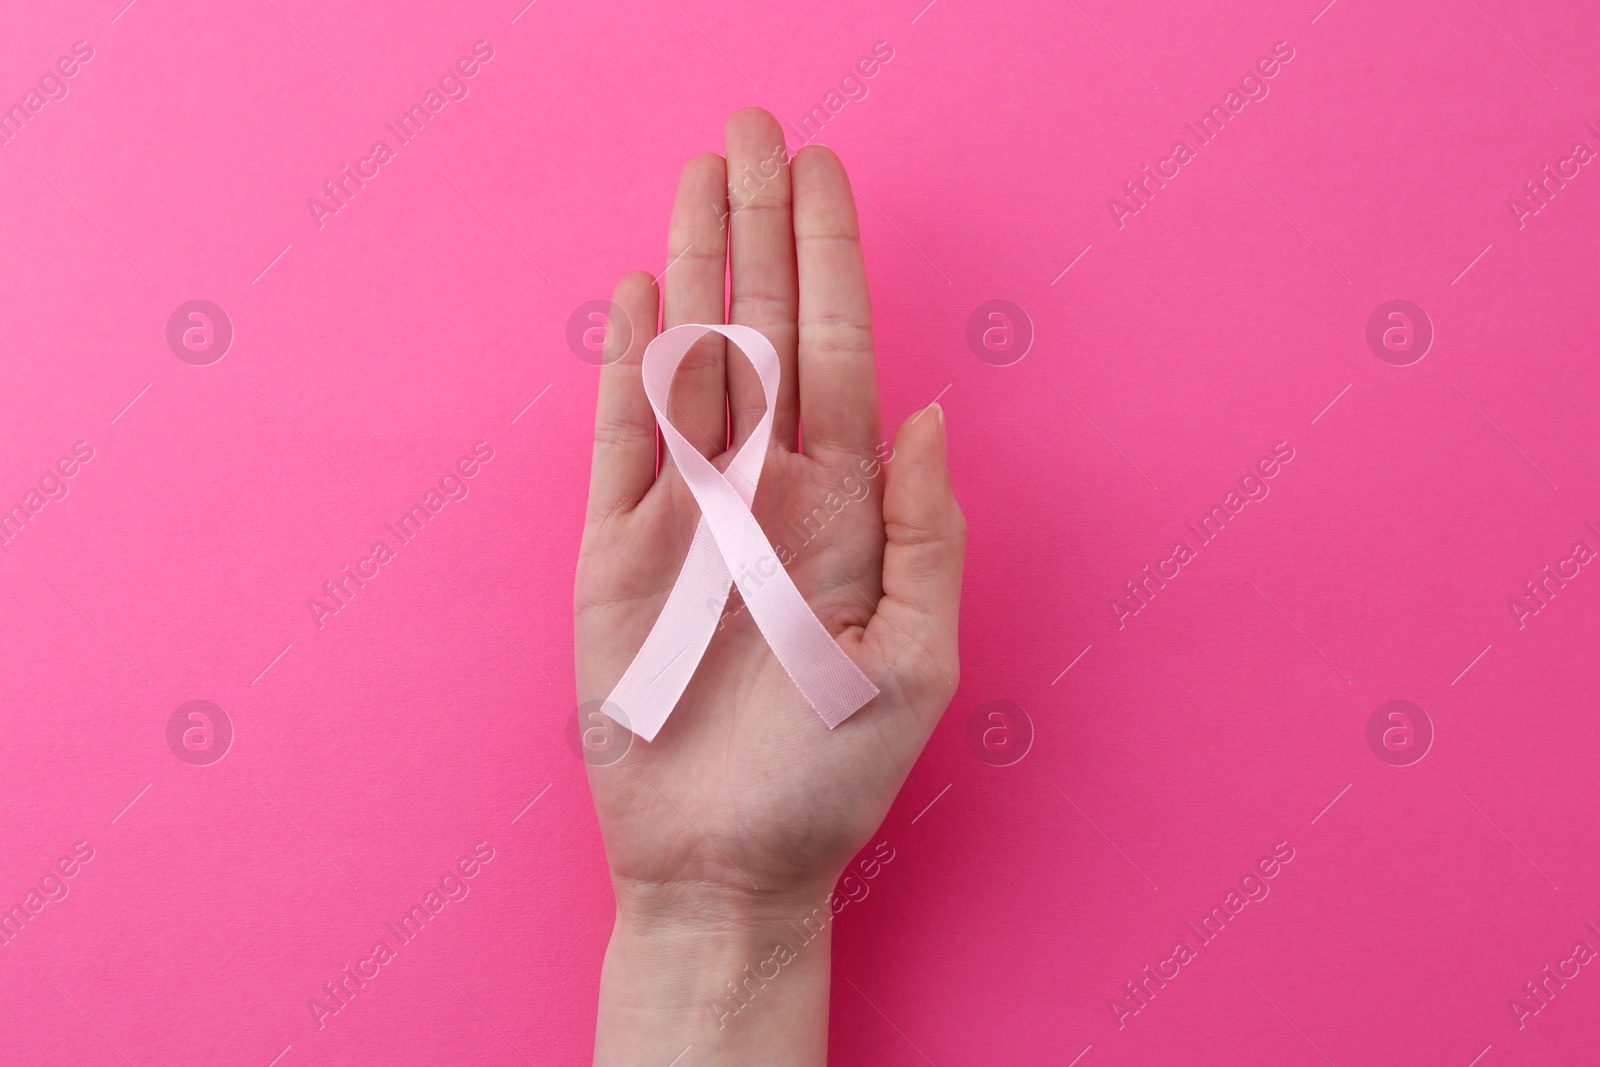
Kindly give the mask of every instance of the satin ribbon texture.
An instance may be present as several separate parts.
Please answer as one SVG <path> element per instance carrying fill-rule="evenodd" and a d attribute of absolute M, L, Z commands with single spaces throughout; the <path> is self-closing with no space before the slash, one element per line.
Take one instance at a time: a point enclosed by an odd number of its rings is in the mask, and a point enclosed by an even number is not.
<path fill-rule="evenodd" d="M 666 330 L 649 343 L 642 357 L 642 381 L 668 450 L 700 508 L 702 515 L 681 571 L 654 626 L 607 702 L 633 733 L 651 742 L 684 693 L 715 631 L 731 587 L 736 583 L 750 614 L 780 664 L 808 702 L 831 730 L 880 693 L 833 639 L 779 563 L 775 551 L 750 510 L 771 438 L 781 368 L 773 345 L 756 329 L 738 325 L 684 324 Z M 765 395 L 766 411 L 723 474 L 681 435 L 664 412 L 672 379 L 693 343 L 715 331 L 741 349 L 757 371 Z"/>

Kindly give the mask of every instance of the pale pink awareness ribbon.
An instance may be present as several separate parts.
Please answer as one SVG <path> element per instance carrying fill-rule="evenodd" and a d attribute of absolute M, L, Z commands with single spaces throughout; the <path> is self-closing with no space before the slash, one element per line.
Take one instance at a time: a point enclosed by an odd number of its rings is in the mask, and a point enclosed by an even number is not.
<path fill-rule="evenodd" d="M 775 349 L 761 333 L 747 326 L 686 324 L 666 330 L 649 343 L 642 358 L 642 382 L 670 454 L 703 513 L 681 571 L 652 630 L 606 702 L 634 734 L 652 741 L 684 693 L 716 629 L 731 586 L 736 583 L 755 623 L 777 659 L 809 703 L 831 730 L 880 692 L 832 638 L 779 563 L 775 551 L 750 510 L 770 443 L 781 369 Z M 741 349 L 759 374 L 766 400 L 765 414 L 722 474 L 683 437 L 663 411 L 673 377 L 692 345 L 708 332 L 718 332 Z"/>

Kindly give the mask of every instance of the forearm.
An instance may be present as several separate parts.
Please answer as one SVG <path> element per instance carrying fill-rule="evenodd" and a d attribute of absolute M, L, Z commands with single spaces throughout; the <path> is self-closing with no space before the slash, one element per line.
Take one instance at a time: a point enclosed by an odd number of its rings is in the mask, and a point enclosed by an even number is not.
<path fill-rule="evenodd" d="M 618 914 L 603 966 L 596 1036 L 595 1067 L 717 1067 L 758 1063 L 780 1067 L 824 1067 L 826 1061 L 830 957 L 832 922 L 824 893 L 810 903 L 773 901 L 730 908 L 722 901 L 676 901 L 666 908 L 619 898 Z"/>

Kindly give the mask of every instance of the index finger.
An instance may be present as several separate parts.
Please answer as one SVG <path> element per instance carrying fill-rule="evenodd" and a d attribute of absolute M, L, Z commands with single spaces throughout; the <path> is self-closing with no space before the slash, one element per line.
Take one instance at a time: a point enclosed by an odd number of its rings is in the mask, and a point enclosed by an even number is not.
<path fill-rule="evenodd" d="M 857 455 L 871 452 L 880 442 L 878 401 L 872 341 L 872 317 L 856 211 L 847 175 L 836 155 L 823 146 L 806 146 L 792 160 L 793 212 L 799 279 L 799 368 L 801 435 L 805 454 L 815 459 L 840 452 Z"/>

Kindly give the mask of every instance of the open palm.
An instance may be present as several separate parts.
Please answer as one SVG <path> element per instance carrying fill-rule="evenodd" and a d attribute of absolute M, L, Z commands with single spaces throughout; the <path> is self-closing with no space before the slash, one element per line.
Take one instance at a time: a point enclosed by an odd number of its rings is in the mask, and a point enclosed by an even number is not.
<path fill-rule="evenodd" d="M 590 782 L 617 892 L 692 896 L 706 892 L 781 897 L 825 895 L 842 868 L 876 829 L 954 691 L 958 676 L 957 625 L 965 526 L 946 472 L 944 413 L 935 405 L 910 418 L 891 448 L 880 437 L 869 300 L 853 198 L 843 167 L 826 148 L 808 147 L 787 160 L 779 126 L 764 110 L 735 113 L 725 133 L 727 154 L 697 156 L 682 171 L 668 238 L 669 267 L 662 276 L 662 325 L 732 322 L 756 328 L 774 345 L 782 367 L 773 430 L 753 510 L 795 585 L 838 643 L 882 692 L 830 732 L 777 662 L 734 590 L 717 631 L 677 709 L 652 743 L 633 738 L 622 758 L 591 761 Z M 579 704 L 606 698 L 640 648 L 666 601 L 700 518 L 699 508 L 664 447 L 639 375 L 642 352 L 657 330 L 658 292 L 653 277 L 640 271 L 621 278 L 613 301 L 631 328 L 610 330 L 599 391 L 591 488 L 575 589 L 576 670 Z M 761 417 L 766 403 L 754 368 L 737 349 L 714 333 L 698 341 L 675 378 L 666 411 L 679 431 L 720 469 Z"/>

